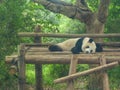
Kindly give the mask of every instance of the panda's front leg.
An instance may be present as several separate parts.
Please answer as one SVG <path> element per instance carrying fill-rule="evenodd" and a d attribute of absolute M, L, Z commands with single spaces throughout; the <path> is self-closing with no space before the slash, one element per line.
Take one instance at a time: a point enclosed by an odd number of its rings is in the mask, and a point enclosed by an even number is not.
<path fill-rule="evenodd" d="M 74 54 L 79 54 L 80 52 L 80 50 L 78 48 L 74 47 L 71 49 L 71 52 Z"/>

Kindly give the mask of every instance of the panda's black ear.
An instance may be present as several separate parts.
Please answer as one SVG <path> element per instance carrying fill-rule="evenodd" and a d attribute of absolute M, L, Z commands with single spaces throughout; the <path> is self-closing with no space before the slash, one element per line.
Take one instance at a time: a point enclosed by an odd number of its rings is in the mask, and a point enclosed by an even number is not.
<path fill-rule="evenodd" d="M 91 44 L 94 40 L 90 38 L 89 41 Z"/>

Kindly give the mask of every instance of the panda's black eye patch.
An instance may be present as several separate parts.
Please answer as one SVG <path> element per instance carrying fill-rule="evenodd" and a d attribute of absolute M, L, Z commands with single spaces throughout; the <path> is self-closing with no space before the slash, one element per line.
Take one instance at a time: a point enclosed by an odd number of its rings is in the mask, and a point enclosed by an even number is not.
<path fill-rule="evenodd" d="M 90 48 L 88 45 L 86 48 Z"/>
<path fill-rule="evenodd" d="M 94 52 L 92 51 L 94 50 L 90 50 L 90 53 Z"/>

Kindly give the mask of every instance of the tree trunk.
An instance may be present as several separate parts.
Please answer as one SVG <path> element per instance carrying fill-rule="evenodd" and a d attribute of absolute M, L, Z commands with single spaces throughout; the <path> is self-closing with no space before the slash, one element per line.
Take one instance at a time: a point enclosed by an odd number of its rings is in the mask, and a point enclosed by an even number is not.
<path fill-rule="evenodd" d="M 87 25 L 86 23 L 86 33 L 92 34 L 96 33 L 99 34 L 104 33 L 104 23 L 100 23 L 102 22 L 98 21 L 97 16 L 98 15 L 94 14 L 92 19 L 91 20 Z M 98 72 L 93 73 L 95 74 L 91 74 L 89 79 L 88 86 L 88 90 L 103 90 L 102 77 L 102 73 Z M 104 41 L 100 38 L 96 38 L 98 39 L 94 38 L 94 40 L 98 42 L 99 40 L 99 42 Z M 93 68 L 99 65 L 90 65 L 89 64 L 90 68 Z"/>
<path fill-rule="evenodd" d="M 97 19 L 97 15 L 95 14 L 94 14 L 91 20 L 87 25 L 86 23 L 86 33 L 90 34 L 94 34 L 95 33 L 100 34 L 104 33 L 104 23 L 102 23 Z M 98 39 L 94 38 L 95 40 L 95 41 L 99 42 L 97 41 L 102 41 L 102 39 L 96 38 Z"/>

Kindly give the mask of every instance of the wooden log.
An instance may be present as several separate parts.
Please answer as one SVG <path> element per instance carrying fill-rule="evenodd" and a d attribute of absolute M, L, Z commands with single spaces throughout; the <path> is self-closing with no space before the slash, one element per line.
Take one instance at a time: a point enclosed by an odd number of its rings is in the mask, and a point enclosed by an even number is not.
<path fill-rule="evenodd" d="M 28 52 L 47 52 L 49 50 L 46 48 L 29 48 L 25 50 Z M 120 52 L 120 49 L 118 48 L 113 49 L 109 49 L 105 48 L 107 49 L 103 49 L 103 52 Z M 64 51 L 67 52 L 71 52 L 69 51 Z"/>
<path fill-rule="evenodd" d="M 112 63 L 105 65 L 96 67 L 96 68 L 91 69 L 81 72 L 80 72 L 67 76 L 54 80 L 54 83 L 61 83 L 65 82 L 69 80 L 75 79 L 81 76 L 89 75 L 89 74 L 103 70 L 107 70 L 108 69 L 113 68 L 113 67 L 118 65 L 118 62 L 112 62 Z"/>
<path fill-rule="evenodd" d="M 25 48 L 24 44 L 21 44 L 19 47 L 19 51 L 18 49 L 19 55 L 18 66 L 19 72 L 18 70 L 19 80 L 19 86 L 18 84 L 19 88 L 18 86 L 19 90 L 25 90 L 26 86 L 25 88 L 26 81 L 25 72 L 25 49 L 23 48 Z"/>
<path fill-rule="evenodd" d="M 101 71 L 103 78 L 102 77 L 103 85 L 103 90 L 111 90 L 109 88 L 109 84 L 108 75 L 106 70 L 102 71 Z M 106 60 L 104 55 L 103 54 L 100 58 L 100 65 L 106 65 Z"/>
<path fill-rule="evenodd" d="M 100 38 L 107 38 L 120 37 L 120 34 L 119 33 L 107 34 L 93 34 L 95 35 L 91 34 L 57 34 L 53 33 L 55 34 L 47 33 L 41 33 L 27 32 L 22 32 L 18 33 L 18 36 L 23 37 L 33 37 L 37 36 L 44 37 L 50 37 L 63 38 L 72 38 L 85 37 L 86 36 L 87 37 Z"/>
<path fill-rule="evenodd" d="M 38 63 L 47 64 L 70 64 L 71 55 L 26 55 L 25 58 L 25 62 L 29 64 L 34 64 Z M 100 61 L 98 60 L 98 56 L 91 56 L 93 55 L 89 56 L 84 56 L 80 55 L 82 56 L 78 56 L 78 63 L 81 64 L 100 64 Z M 120 56 L 107 56 L 105 57 L 107 62 L 108 63 L 109 63 L 117 61 L 120 63 Z M 16 56 L 6 56 L 6 63 L 10 63 L 13 59 L 14 58 L 19 58 Z"/>
<path fill-rule="evenodd" d="M 26 55 L 71 55 L 72 53 L 68 51 L 60 52 L 44 52 L 46 51 L 42 52 L 35 52 L 29 51 L 31 52 L 27 52 Z M 119 53 L 119 55 L 120 55 L 120 54 Z"/>
<path fill-rule="evenodd" d="M 46 51 L 42 52 L 37 51 L 39 52 L 35 52 L 29 51 L 31 52 L 27 52 L 26 55 L 71 55 L 73 54 L 69 51 L 57 52 L 50 52 Z M 100 56 L 104 54 L 106 56 L 120 56 L 120 52 L 102 52 L 100 53 L 90 54 L 80 53 L 79 55 L 82 57 L 95 56 Z"/>
<path fill-rule="evenodd" d="M 52 44 L 47 43 L 41 44 L 43 43 L 25 43 L 24 42 L 25 46 L 30 47 L 41 47 L 39 46 L 45 47 L 47 47 Z"/>
<path fill-rule="evenodd" d="M 50 52 L 48 49 L 49 48 L 43 47 L 27 47 L 25 48 L 27 52 Z M 103 52 L 120 52 L 120 48 L 103 48 Z M 69 51 L 63 51 L 60 53 L 65 52 L 71 52 Z M 52 53 L 53 52 L 51 52 L 51 53 Z M 97 52 L 96 51 L 96 53 L 97 53 Z"/>
<path fill-rule="evenodd" d="M 43 43 L 45 44 L 39 43 L 25 43 L 24 42 L 25 46 L 30 47 L 41 47 L 39 46 L 48 47 L 49 45 L 53 45 L 55 43 Z M 97 42 L 99 43 L 103 46 L 110 46 L 113 47 L 111 46 L 116 47 L 120 47 L 120 42 Z"/>
<path fill-rule="evenodd" d="M 86 64 L 84 63 L 89 64 L 100 64 L 100 62 L 98 58 L 99 57 L 78 57 L 78 63 L 82 62 L 82 63 Z M 120 57 L 118 56 L 107 56 L 105 57 L 107 62 L 108 63 L 109 63 L 117 61 L 120 63 Z"/>
<path fill-rule="evenodd" d="M 72 55 L 70 65 L 69 71 L 69 75 L 74 74 L 76 71 L 77 63 L 78 61 L 77 56 L 79 55 Z M 75 81 L 71 80 L 67 82 L 67 89 L 65 90 L 74 90 L 74 82 Z"/>
<path fill-rule="evenodd" d="M 26 51 L 29 52 L 50 52 L 48 49 L 48 47 L 25 47 Z M 103 52 L 120 52 L 120 48 L 103 48 Z M 69 51 L 62 51 L 65 52 L 71 52 Z M 51 51 L 51 53 L 52 53 L 52 52 Z M 62 52 L 61 51 L 61 53 L 62 53 Z"/>
<path fill-rule="evenodd" d="M 27 47 L 24 49 L 28 52 L 48 52 L 49 51 L 48 48 L 42 47 Z"/>
<path fill-rule="evenodd" d="M 120 42 L 100 42 L 101 45 L 104 46 L 116 47 L 120 47 Z"/>
<path fill-rule="evenodd" d="M 104 48 L 103 51 L 106 52 L 120 52 L 120 48 L 110 48 L 112 49 L 108 48 Z"/>

